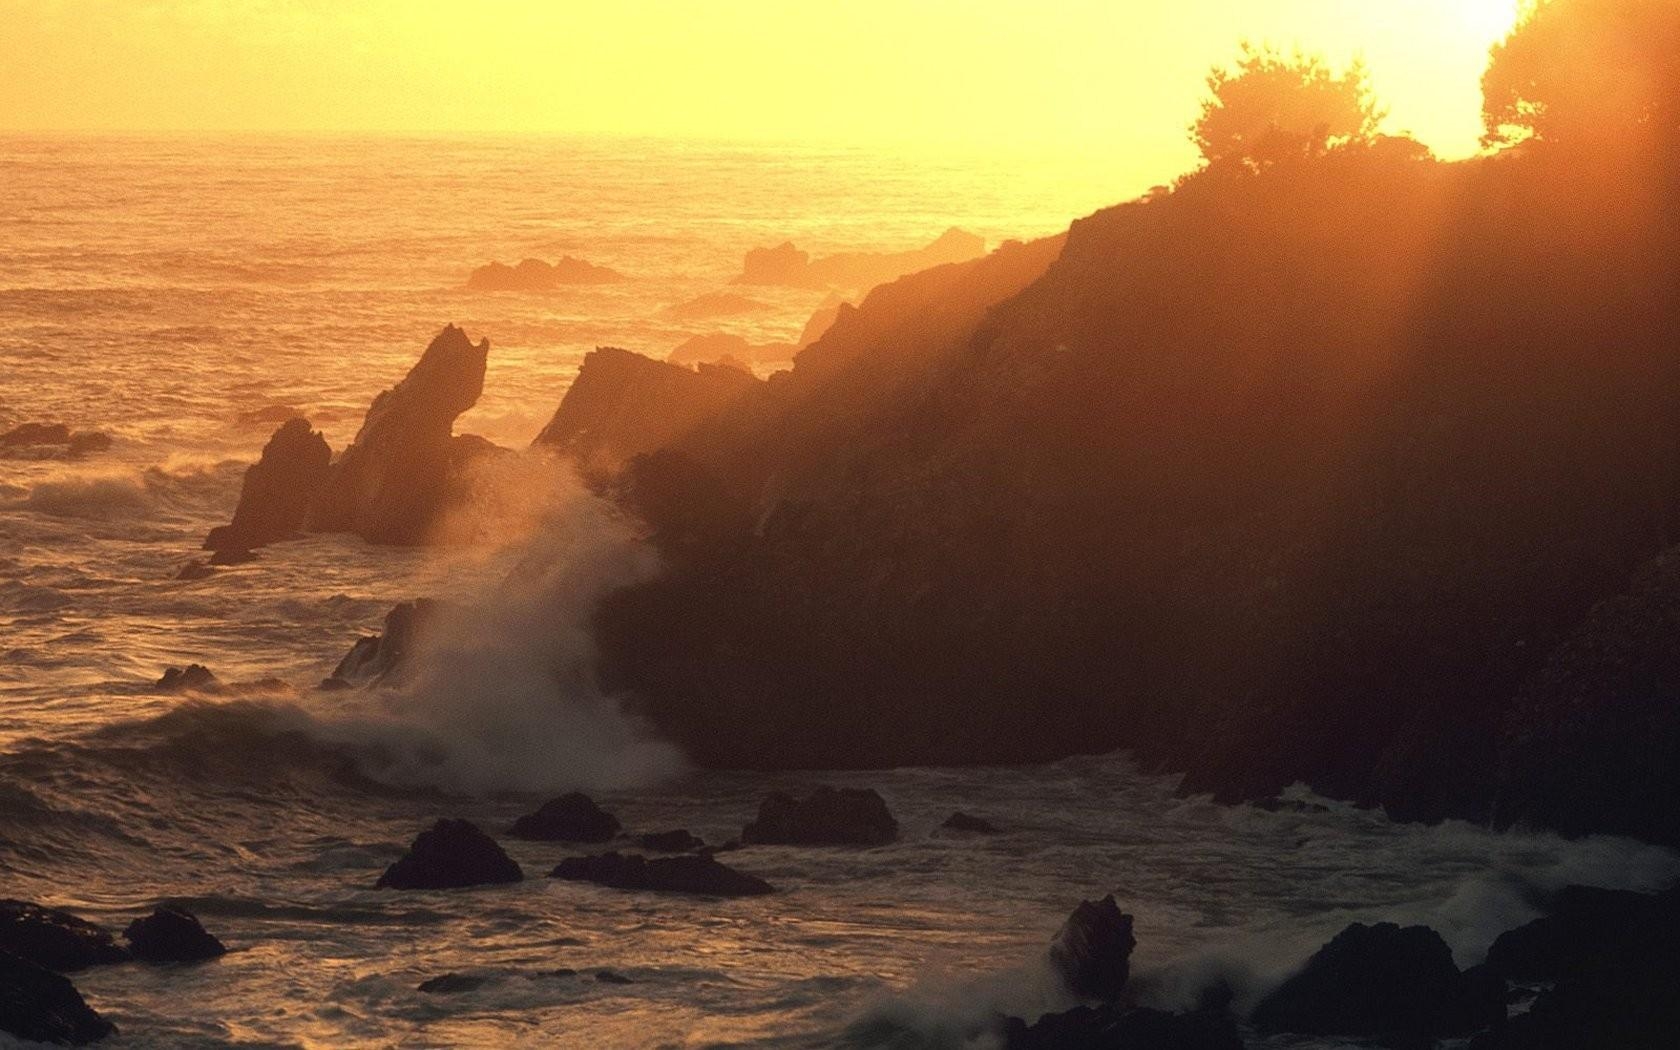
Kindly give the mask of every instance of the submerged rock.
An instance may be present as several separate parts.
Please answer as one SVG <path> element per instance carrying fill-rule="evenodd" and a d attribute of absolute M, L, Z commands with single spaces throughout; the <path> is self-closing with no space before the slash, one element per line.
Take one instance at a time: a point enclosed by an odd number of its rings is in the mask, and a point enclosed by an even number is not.
<path fill-rule="evenodd" d="M 145 962 L 162 963 L 197 962 L 219 957 L 228 950 L 219 940 L 204 929 L 196 917 L 183 909 L 160 905 L 150 916 L 135 920 L 125 930 L 124 935 L 135 958 Z"/>
<path fill-rule="evenodd" d="M 774 248 L 758 248 L 747 252 L 741 275 L 734 280 L 735 284 L 818 288 L 825 287 L 868 288 L 914 272 L 949 263 L 968 261 L 984 254 L 986 241 L 981 237 L 953 227 L 926 247 L 904 252 L 855 252 L 814 259 L 788 241 Z"/>
<path fill-rule="evenodd" d="M 1445 942 L 1434 930 L 1421 926 L 1402 928 L 1389 922 L 1369 926 L 1356 923 L 1348 927 L 1309 959 L 1307 966 L 1259 1003 L 1251 1019 L 1260 1031 L 1355 1037 L 1397 1036 L 1426 1038 L 1469 1034 L 1505 1018 L 1503 984 L 1460 973 Z"/>
<path fill-rule="evenodd" d="M 445 603 L 423 598 L 398 604 L 386 614 L 383 634 L 361 637 L 352 647 L 321 687 L 329 689 L 344 688 L 353 685 L 370 685 L 401 678 L 412 669 L 410 659 L 421 639 L 448 607 Z"/>
<path fill-rule="evenodd" d="M 211 530 L 204 547 L 217 552 L 246 551 L 294 536 L 304 528 L 312 502 L 329 477 L 332 452 L 324 437 L 303 418 L 293 418 L 281 425 L 266 444 L 258 462 L 247 470 L 231 524 Z"/>
<path fill-rule="evenodd" d="M 486 984 L 486 977 L 449 973 L 422 982 L 417 988 L 419 992 L 430 994 L 457 994 L 475 990 Z"/>
<path fill-rule="evenodd" d="M 1052 966 L 1068 989 L 1077 997 L 1111 1002 L 1119 998 L 1130 977 L 1129 958 L 1136 945 L 1133 916 L 1121 912 L 1112 894 L 1097 902 L 1085 901 L 1076 908 L 1054 938 L 1049 954 Z"/>
<path fill-rule="evenodd" d="M 471 823 L 460 819 L 442 819 L 415 839 L 408 852 L 388 867 L 376 882 L 376 888 L 390 888 L 402 890 L 463 888 L 481 885 L 514 883 L 523 880 L 523 872 L 496 842 Z"/>
<path fill-rule="evenodd" d="M 644 834 L 635 839 L 639 847 L 652 852 L 669 853 L 678 853 L 698 850 L 705 847 L 705 842 L 685 829 L 680 829 L 664 832 Z"/>
<path fill-rule="evenodd" d="M 1113 1006 L 1092 1007 L 1082 1006 L 1067 1012 L 1044 1016 L 1032 1025 L 1014 1017 L 1007 1020 L 1003 1030 L 1005 1050 L 1242 1050 L 1243 1041 L 1234 1021 L 1229 1016 L 1202 1014 L 1175 1015 L 1156 1010 Z"/>
<path fill-rule="evenodd" d="M 41 446 L 42 445 L 68 445 L 71 439 L 71 432 L 68 426 L 63 424 L 24 423 L 0 435 L 0 448 Z"/>
<path fill-rule="evenodd" d="M 116 1032 L 115 1027 L 90 1007 L 69 979 L 0 949 L 0 1031 L 26 1041 L 64 1045 L 81 1045 L 102 1039 Z"/>
<path fill-rule="evenodd" d="M 112 447 L 113 439 L 106 433 L 94 431 L 73 432 L 66 424 L 24 423 L 0 435 L 0 451 L 11 452 L 27 456 L 36 456 L 78 458 L 96 452 L 106 451 Z"/>
<path fill-rule="evenodd" d="M 612 852 L 603 855 L 566 858 L 550 872 L 550 877 L 571 881 L 582 881 L 617 889 L 666 892 L 723 897 L 761 896 L 774 892 L 773 887 L 762 879 L 725 866 L 709 855 L 687 855 L 652 859 Z"/>
<path fill-rule="evenodd" d="M 519 817 L 509 831 L 516 838 L 532 840 L 598 843 L 609 841 L 621 831 L 621 825 L 617 818 L 603 810 L 588 795 L 572 792 L 547 802 L 535 812 Z"/>
<path fill-rule="evenodd" d="M 602 970 L 597 972 L 595 976 L 598 983 L 618 985 L 627 985 L 636 983 L 630 978 L 610 970 Z"/>
<path fill-rule="evenodd" d="M 203 559 L 195 559 L 180 569 L 175 578 L 179 581 L 198 581 L 212 577 L 216 574 L 213 568 Z"/>
<path fill-rule="evenodd" d="M 999 829 L 989 821 L 959 811 L 954 813 L 943 822 L 940 827 L 947 830 L 984 834 L 992 834 L 997 833 Z"/>
<path fill-rule="evenodd" d="M 0 952 L 8 952 L 27 962 L 60 973 L 75 972 L 92 966 L 124 962 L 130 954 L 116 943 L 108 931 L 69 912 L 15 899 L 0 900 Z"/>
<path fill-rule="evenodd" d="M 455 419 L 474 405 L 482 393 L 489 348 L 488 339 L 474 346 L 463 331 L 451 324 L 438 335 L 403 381 L 376 397 L 355 440 L 334 465 L 309 514 L 308 527 L 318 531 L 351 532 L 373 543 L 415 544 L 425 541 L 458 488 L 452 430 Z"/>
<path fill-rule="evenodd" d="M 838 789 L 822 786 L 802 801 L 779 791 L 766 797 L 761 804 L 757 819 L 744 827 L 740 838 L 743 844 L 832 845 L 882 845 L 896 840 L 898 826 L 880 795 L 872 789 Z"/>
<path fill-rule="evenodd" d="M 205 666 L 198 664 L 190 664 L 185 669 L 170 667 L 154 685 L 156 691 L 170 693 L 199 693 L 214 694 L 223 692 L 225 688 L 216 676 Z"/>
<path fill-rule="evenodd" d="M 551 291 L 566 285 L 587 285 L 620 283 L 629 279 L 617 271 L 566 255 L 555 264 L 536 259 L 524 259 L 516 267 L 494 262 L 474 270 L 466 286 L 473 291 L 523 291 L 530 292 Z"/>

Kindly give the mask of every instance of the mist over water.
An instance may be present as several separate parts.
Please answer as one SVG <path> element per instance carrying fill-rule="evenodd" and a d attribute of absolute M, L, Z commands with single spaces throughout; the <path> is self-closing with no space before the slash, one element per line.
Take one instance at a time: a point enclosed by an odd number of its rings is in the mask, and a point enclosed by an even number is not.
<path fill-rule="evenodd" d="M 82 460 L 0 458 L 0 893 L 70 907 L 117 927 L 163 898 L 182 898 L 235 951 L 217 964 L 160 977 L 136 966 L 90 971 L 76 983 L 122 1030 L 121 1047 L 527 1045 L 658 1046 L 937 1047 L 979 1045 L 974 1028 L 995 1009 L 1024 1014 L 1065 1005 L 1041 968 L 1045 943 L 1076 901 L 1115 892 L 1138 920 L 1137 978 L 1155 1003 L 1180 1006 L 1214 973 L 1250 1000 L 1351 920 L 1427 921 L 1471 965 L 1497 933 L 1534 915 L 1540 894 L 1573 881 L 1648 889 L 1680 874 L 1680 857 L 1623 840 L 1404 825 L 1344 805 L 1282 813 L 1174 797 L 1175 784 L 1114 755 L 1019 769 L 930 769 L 774 776 L 693 771 L 595 681 L 589 619 L 600 596 L 658 570 L 633 526 L 557 464 L 533 457 L 488 462 L 467 513 L 444 524 L 443 547 L 377 548 L 343 536 L 307 536 L 201 582 L 173 578 L 235 504 L 242 473 L 273 429 L 239 417 L 274 404 L 299 408 L 342 449 L 374 395 L 399 379 L 446 320 L 492 342 L 486 396 L 458 427 L 522 449 L 551 415 L 585 352 L 611 343 L 661 356 L 689 336 L 720 327 L 761 343 L 794 337 L 823 293 L 755 288 L 770 309 L 726 324 L 670 322 L 662 308 L 726 286 L 747 249 L 792 239 L 811 252 L 914 248 L 956 224 L 996 240 L 1047 233 L 1123 193 L 1058 180 L 1051 165 L 1012 171 L 1006 157 L 942 164 L 835 151 L 544 141 L 1 139 L 0 426 L 55 420 L 114 435 L 113 450 Z M 453 894 L 381 894 L 372 883 L 420 829 L 441 816 L 464 816 L 496 834 L 552 793 L 585 787 L 637 833 L 685 827 L 715 844 L 737 835 L 767 791 L 819 784 L 878 787 L 903 826 L 900 842 L 869 851 L 752 848 L 737 863 L 778 886 L 772 898 L 721 902 L 624 894 L 540 878 L 568 848 L 505 841 L 529 877 L 519 885 Z M 408 681 L 326 694 L 312 688 L 394 604 L 423 596 L 450 603 Z M 531 296 L 464 292 L 465 275 L 483 262 L 568 254 L 626 272 L 632 283 Z M 232 690 L 213 699 L 158 695 L 150 687 L 166 666 L 207 663 Z M 955 808 L 985 816 L 1004 833 L 978 840 L 936 830 Z M 485 979 L 457 997 L 419 994 L 419 982 L 452 971 Z M 618 987 L 554 975 L 559 968 L 624 972 L 636 982 Z"/>

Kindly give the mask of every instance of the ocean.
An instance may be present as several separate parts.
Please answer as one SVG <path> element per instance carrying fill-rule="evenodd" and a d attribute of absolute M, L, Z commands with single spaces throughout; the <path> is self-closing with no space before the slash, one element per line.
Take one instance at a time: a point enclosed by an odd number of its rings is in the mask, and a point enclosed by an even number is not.
<path fill-rule="evenodd" d="M 1625 840 L 1405 825 L 1297 790 L 1279 812 L 1177 797 L 1173 778 L 1139 771 L 1123 754 L 1024 768 L 766 775 L 695 770 L 593 684 L 588 622 L 594 598 L 658 568 L 633 526 L 553 464 L 514 464 L 489 496 L 472 545 L 411 551 L 321 535 L 268 548 L 258 561 L 194 582 L 174 578 L 236 503 L 241 475 L 274 427 L 241 418 L 277 404 L 299 409 L 342 449 L 376 393 L 398 381 L 445 322 L 492 343 L 485 395 L 457 428 L 522 449 L 550 417 L 587 351 L 608 344 L 662 356 L 690 336 L 723 329 L 758 343 L 793 339 L 826 292 L 753 287 L 766 309 L 743 320 L 673 322 L 662 309 L 726 287 L 748 249 L 791 241 L 814 253 L 918 248 L 954 225 L 998 241 L 1044 235 L 1142 188 L 1110 184 L 1094 159 L 966 156 L 630 140 L 55 136 L 0 138 L 0 429 L 38 420 L 111 434 L 113 448 L 81 459 L 0 457 L 0 897 L 33 898 L 118 927 L 163 899 L 183 900 L 232 951 L 220 961 L 190 968 L 109 967 L 76 975 L 77 987 L 122 1030 L 112 1046 L 986 1047 L 990 1015 L 1066 1007 L 1042 963 L 1046 943 L 1075 903 L 1112 892 L 1137 919 L 1135 970 L 1152 1001 L 1179 1006 L 1219 975 L 1250 1002 L 1349 921 L 1428 922 L 1469 966 L 1498 933 L 1535 915 L 1541 894 L 1573 881 L 1650 890 L 1680 875 L 1680 856 Z M 514 886 L 438 893 L 375 891 L 374 879 L 438 816 L 465 816 L 495 834 L 553 793 L 581 787 L 638 832 L 685 827 L 714 843 L 736 835 L 767 791 L 825 784 L 877 787 L 903 827 L 899 843 L 866 851 L 751 847 L 729 861 L 777 886 L 773 896 L 729 902 L 627 893 L 541 878 L 570 848 L 502 839 L 528 876 Z M 425 595 L 463 607 L 414 688 L 344 695 L 312 688 L 395 603 Z M 482 263 L 572 255 L 624 272 L 631 281 L 538 294 L 467 292 L 466 276 Z M 195 661 L 235 686 L 215 699 L 158 694 L 151 686 L 165 668 Z M 998 823 L 998 836 L 950 835 L 937 827 L 956 808 Z M 419 983 L 450 972 L 483 980 L 454 994 L 420 993 Z"/>

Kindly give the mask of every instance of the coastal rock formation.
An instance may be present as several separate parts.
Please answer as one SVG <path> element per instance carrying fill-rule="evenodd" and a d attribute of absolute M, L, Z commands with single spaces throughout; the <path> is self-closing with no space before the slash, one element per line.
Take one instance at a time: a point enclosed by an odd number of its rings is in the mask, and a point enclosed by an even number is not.
<path fill-rule="evenodd" d="M 1017 1017 L 1006 1020 L 1003 1033 L 1005 1050 L 1242 1050 L 1244 1044 L 1235 1022 L 1229 1016 L 1194 1014 L 1175 1015 L 1152 1009 L 1106 1005 L 1098 1007 L 1081 1006 L 1064 1013 L 1048 1015 L 1030 1025 Z"/>
<path fill-rule="evenodd" d="M 484 885 L 522 882 L 523 872 L 496 842 L 471 823 L 460 819 L 440 819 L 433 827 L 421 833 L 402 857 L 388 867 L 376 882 L 376 888 L 407 890 L 463 888 Z"/>
<path fill-rule="evenodd" d="M 227 950 L 219 940 L 204 929 L 197 918 L 183 909 L 160 905 L 150 916 L 134 920 L 123 933 L 133 956 L 142 961 L 154 963 L 185 963 L 205 961 L 225 954 Z"/>
<path fill-rule="evenodd" d="M 68 912 L 14 899 L 2 899 L 0 903 L 0 952 L 8 953 L 30 963 L 58 973 L 71 973 L 93 966 L 123 962 L 129 958 L 128 952 L 118 945 L 108 931 Z"/>
<path fill-rule="evenodd" d="M 743 337 L 722 333 L 693 336 L 675 348 L 665 359 L 670 363 L 687 366 L 711 364 L 716 365 L 730 365 L 748 371 L 752 365 L 776 365 L 790 363 L 801 348 L 793 344 L 777 343 L 754 345 Z"/>
<path fill-rule="evenodd" d="M 722 897 L 758 896 L 773 893 L 773 887 L 762 879 L 725 866 L 708 855 L 688 855 L 653 859 L 611 852 L 603 855 L 565 858 L 551 871 L 550 878 L 588 882 L 616 889 L 665 892 Z"/>
<path fill-rule="evenodd" d="M 702 365 L 696 370 L 661 362 L 619 348 L 599 348 L 588 355 L 550 423 L 536 439 L 537 445 L 565 452 L 590 469 L 613 469 L 628 458 L 669 445 L 694 426 L 718 416 L 762 384 L 748 372 L 726 366 Z"/>
<path fill-rule="evenodd" d="M 599 807 L 592 799 L 581 793 L 573 792 L 548 801 L 536 811 L 518 818 L 509 832 L 513 837 L 530 840 L 593 843 L 606 842 L 617 836 L 621 829 L 619 819 Z"/>
<path fill-rule="evenodd" d="M 462 330 L 449 325 L 434 339 L 404 380 L 374 400 L 355 441 L 340 455 L 310 511 L 308 527 L 316 531 L 352 532 L 374 543 L 415 544 L 424 540 L 448 505 L 458 483 L 457 452 L 451 431 L 456 418 L 475 404 L 482 392 L 489 346 L 488 339 L 474 346 Z"/>
<path fill-rule="evenodd" d="M 105 433 L 96 431 L 73 431 L 65 424 L 24 423 L 0 435 L 0 454 L 38 458 L 65 458 L 76 459 L 92 453 L 106 451 L 112 447 L 113 439 Z"/>
<path fill-rule="evenodd" d="M 1130 977 L 1130 956 L 1136 945 L 1133 916 L 1120 912 L 1114 895 L 1109 895 L 1098 902 L 1084 901 L 1073 912 L 1054 938 L 1049 953 L 1052 966 L 1070 992 L 1082 999 L 1112 1002 L 1119 999 Z"/>
<path fill-rule="evenodd" d="M 1305 968 L 1264 999 L 1254 1011 L 1252 1021 L 1261 1031 L 1360 1037 L 1400 1035 L 1415 1038 L 1467 1035 L 1505 1019 L 1504 983 L 1481 975 L 1460 972 L 1446 943 L 1433 930 L 1420 926 L 1401 928 L 1391 922 L 1374 925 L 1352 924 L 1314 955 Z"/>
<path fill-rule="evenodd" d="M 327 689 L 338 689 L 356 685 L 374 685 L 401 680 L 412 668 L 410 658 L 424 637 L 449 607 L 445 604 L 431 599 L 423 598 L 398 604 L 385 617 L 383 634 L 360 637 L 321 686 Z"/>
<path fill-rule="evenodd" d="M 719 292 L 705 294 L 684 302 L 667 307 L 662 313 L 668 319 L 678 321 L 692 321 L 759 313 L 769 310 L 768 304 L 733 293 Z"/>
<path fill-rule="evenodd" d="M 636 842 L 639 847 L 650 852 L 665 853 L 679 853 L 700 850 L 705 847 L 705 842 L 685 829 L 680 829 L 663 832 L 649 833 L 637 837 Z"/>
<path fill-rule="evenodd" d="M 184 668 L 168 668 L 154 686 L 155 691 L 167 693 L 186 693 L 215 694 L 223 692 L 225 688 L 218 678 L 205 665 L 191 664 Z"/>
<path fill-rule="evenodd" d="M 867 289 L 911 273 L 950 263 L 965 262 L 985 254 L 985 239 L 954 227 L 922 249 L 893 253 L 854 252 L 815 259 L 789 242 L 773 248 L 758 248 L 747 252 L 742 273 L 733 283 L 742 285 L 777 285 L 790 287 Z"/>
<path fill-rule="evenodd" d="M 0 949 L 0 1031 L 26 1041 L 64 1045 L 81 1045 L 97 1041 L 115 1033 L 115 1026 L 90 1008 L 70 980 Z"/>
<path fill-rule="evenodd" d="M 511 267 L 496 261 L 474 270 L 467 282 L 468 289 L 476 291 L 510 291 L 533 292 L 552 291 L 567 285 L 596 285 L 625 282 L 627 278 L 614 270 L 566 255 L 554 264 L 535 259 L 526 259 Z"/>
<path fill-rule="evenodd" d="M 278 428 L 264 448 L 258 462 L 247 470 L 231 524 L 212 529 L 203 546 L 212 551 L 246 551 L 288 538 L 302 531 L 311 505 L 329 476 L 332 452 L 324 438 L 303 418 L 292 418 Z"/>
<path fill-rule="evenodd" d="M 882 845 L 896 840 L 898 825 L 880 795 L 872 789 L 837 789 L 821 786 L 803 800 L 779 792 L 769 795 L 761 803 L 756 820 L 744 826 L 740 839 L 743 844 L 829 845 Z"/>

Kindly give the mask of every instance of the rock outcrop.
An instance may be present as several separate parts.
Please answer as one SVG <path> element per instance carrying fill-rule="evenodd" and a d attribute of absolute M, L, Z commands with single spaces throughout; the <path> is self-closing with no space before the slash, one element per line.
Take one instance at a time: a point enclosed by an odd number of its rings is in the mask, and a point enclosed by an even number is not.
<path fill-rule="evenodd" d="M 1354 923 L 1316 953 L 1302 970 L 1265 998 L 1256 1009 L 1251 1020 L 1261 1031 L 1348 1037 L 1400 1036 L 1415 1039 L 1467 1035 L 1503 1021 L 1506 1012 L 1504 983 L 1482 973 L 1461 973 L 1441 936 L 1426 927 L 1383 923 L 1370 926 Z"/>
<path fill-rule="evenodd" d="M 459 819 L 440 819 L 433 827 L 421 833 L 402 857 L 388 867 L 376 882 L 376 887 L 403 890 L 448 889 L 520 882 L 524 873 L 496 842 L 470 822 Z"/>
<path fill-rule="evenodd" d="M 392 683 L 403 680 L 413 669 L 411 658 L 423 639 L 449 607 L 443 603 L 430 599 L 422 598 L 396 605 L 385 616 L 383 634 L 364 636 L 358 639 L 321 687 L 331 689 Z"/>
<path fill-rule="evenodd" d="M 702 365 L 696 370 L 661 362 L 619 348 L 599 348 L 588 355 L 551 422 L 537 438 L 535 443 L 573 456 L 588 469 L 613 469 L 629 458 L 663 448 L 697 425 L 719 416 L 763 384 L 747 372 L 726 366 Z"/>
<path fill-rule="evenodd" d="M 620 834 L 621 824 L 616 817 L 600 808 L 592 799 L 582 793 L 572 792 L 548 801 L 536 811 L 522 816 L 516 820 L 509 832 L 513 837 L 530 840 L 599 843 L 608 841 Z"/>
<path fill-rule="evenodd" d="M 231 524 L 212 529 L 203 546 L 211 551 L 246 551 L 291 537 L 303 530 L 311 505 L 328 479 L 333 451 L 319 432 L 313 431 L 307 419 L 293 418 L 277 429 L 264 448 L 258 462 L 247 470 Z"/>
<path fill-rule="evenodd" d="M 81 1045 L 97 1041 L 113 1034 L 116 1028 L 90 1007 L 69 979 L 0 949 L 0 1031 L 26 1041 L 62 1045 Z"/>
<path fill-rule="evenodd" d="M 984 238 L 953 227 L 922 249 L 893 253 L 854 252 L 815 259 L 789 242 L 773 248 L 758 248 L 747 252 L 742 273 L 733 283 L 742 285 L 774 285 L 805 288 L 829 287 L 865 290 L 908 274 L 946 264 L 969 261 L 984 254 L 986 245 Z"/>
<path fill-rule="evenodd" d="M 489 346 L 488 339 L 474 346 L 462 330 L 451 325 L 436 337 L 402 383 L 376 397 L 354 442 L 340 455 L 311 509 L 308 525 L 314 531 L 351 532 L 375 543 L 410 545 L 425 541 L 458 490 L 457 453 L 452 433 L 454 420 L 476 403 L 482 392 Z"/>
<path fill-rule="evenodd" d="M 151 963 L 188 963 L 206 961 L 226 954 L 227 949 L 218 939 L 206 931 L 196 917 L 183 909 L 161 905 L 150 915 L 133 921 L 123 932 L 134 958 Z"/>
<path fill-rule="evenodd" d="M 168 668 L 154 685 L 156 691 L 166 693 L 179 693 L 218 694 L 225 691 L 225 687 L 215 675 L 207 667 L 197 664 L 191 664 L 184 668 Z"/>
<path fill-rule="evenodd" d="M 516 266 L 493 262 L 474 271 L 466 282 L 468 289 L 476 291 L 506 291 L 539 292 L 552 291 L 568 285 L 592 285 L 620 283 L 628 279 L 612 269 L 566 255 L 555 264 L 535 259 L 525 259 Z"/>
<path fill-rule="evenodd" d="M 602 855 L 565 858 L 550 872 L 550 878 L 587 882 L 622 890 L 651 891 L 722 897 L 758 896 L 773 893 L 773 887 L 761 878 L 727 867 L 708 855 L 687 855 L 652 859 L 610 852 Z"/>
<path fill-rule="evenodd" d="M 1133 916 L 1121 912 L 1112 894 L 1099 901 L 1084 901 L 1073 912 L 1054 938 L 1049 953 L 1051 965 L 1071 993 L 1081 999 L 1113 1002 L 1119 999 L 1130 977 L 1130 956 L 1136 945 Z"/>
<path fill-rule="evenodd" d="M 762 800 L 756 819 L 744 827 L 740 838 L 743 844 L 819 845 L 846 845 L 869 846 L 888 844 L 896 839 L 899 827 L 880 795 L 872 789 L 837 789 L 822 785 L 802 800 L 778 791 Z"/>
<path fill-rule="evenodd" d="M 78 459 L 90 454 L 109 450 L 114 442 L 108 434 L 96 431 L 73 431 L 65 424 L 24 423 L 0 435 L 0 455 L 21 456 L 27 458 L 61 458 Z"/>
<path fill-rule="evenodd" d="M 0 952 L 8 952 L 25 961 L 58 973 L 72 973 L 89 967 L 124 962 L 130 954 L 116 943 L 110 932 L 68 912 L 14 899 L 2 899 L 0 903 Z"/>

